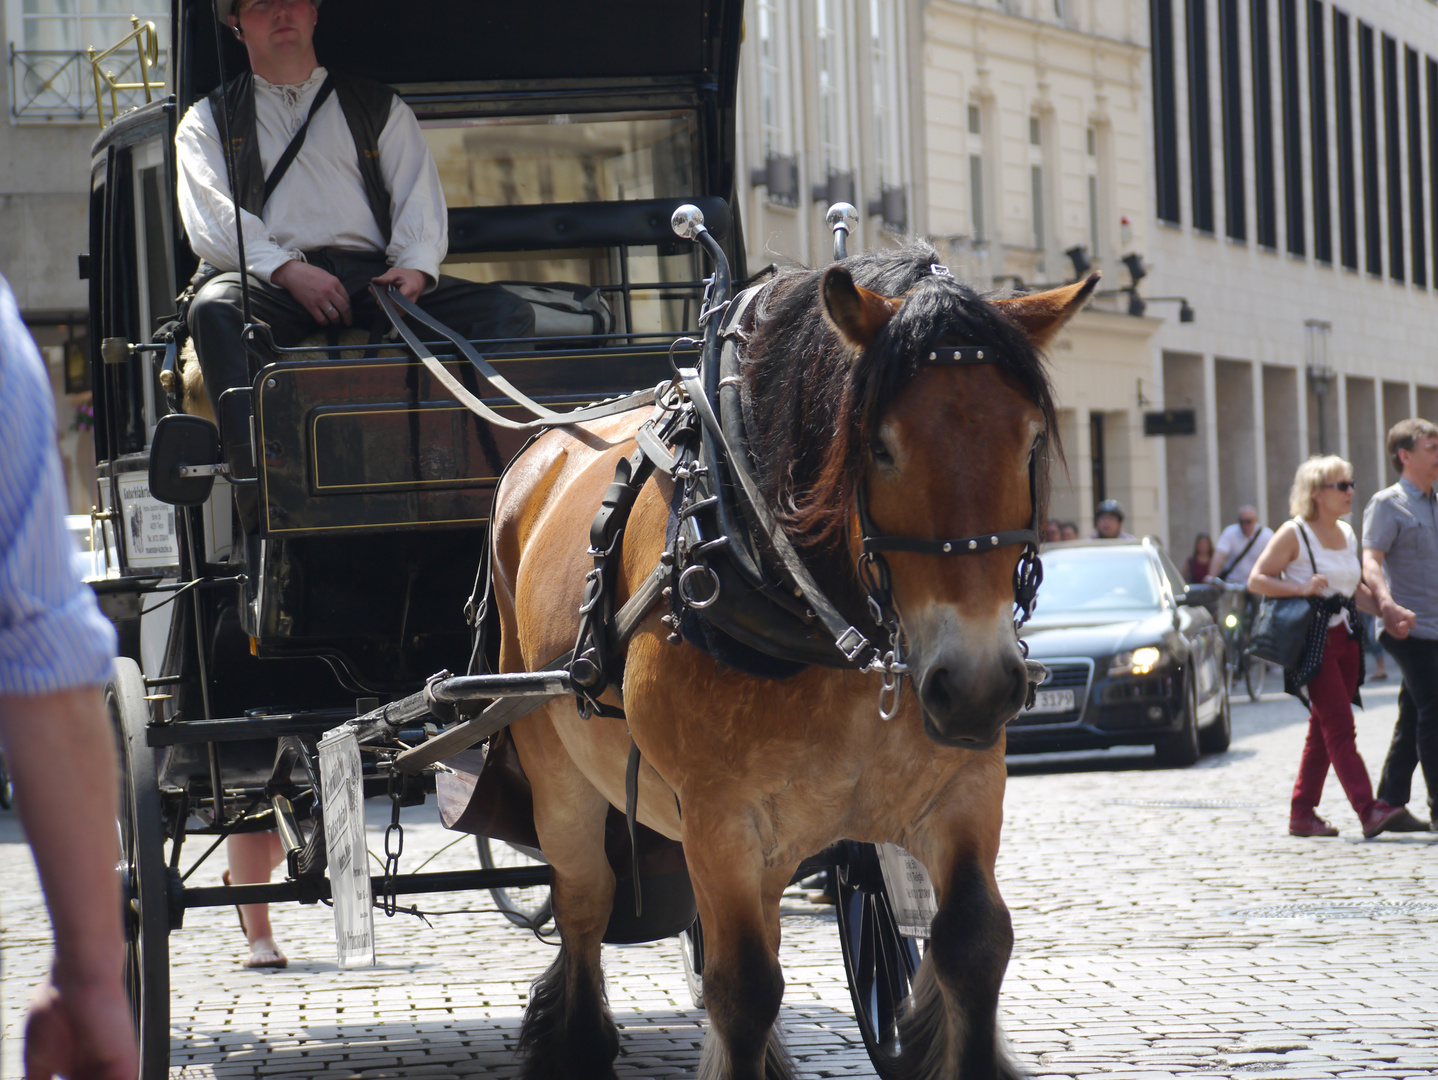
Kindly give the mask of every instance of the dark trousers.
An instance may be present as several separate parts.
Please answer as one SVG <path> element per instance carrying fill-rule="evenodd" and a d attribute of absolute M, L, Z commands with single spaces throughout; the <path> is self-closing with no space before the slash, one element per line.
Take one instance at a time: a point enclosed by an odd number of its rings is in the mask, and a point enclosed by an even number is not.
<path fill-rule="evenodd" d="M 1438 804 L 1438 641 L 1411 637 L 1400 640 L 1384 633 L 1381 640 L 1383 647 L 1398 662 L 1404 680 L 1399 697 L 1399 714 L 1379 784 L 1379 797 L 1394 806 L 1406 805 L 1411 796 L 1411 779 L 1415 767 L 1421 764 L 1429 795 L 1430 815 Z"/>
<path fill-rule="evenodd" d="M 199 289 L 190 306 L 187 321 L 213 405 L 224 390 L 251 384 L 250 365 L 240 336 L 243 326 L 240 273 L 226 272 L 213 277 Z M 417 306 L 471 340 L 532 336 L 535 318 L 530 304 L 498 286 L 442 276 L 436 287 L 419 298 Z M 350 296 L 354 327 L 373 331 L 379 337 L 390 329 L 370 291 L 370 280 L 388 270 L 384 255 L 326 249 L 306 254 L 307 261 L 337 276 Z M 254 318 L 269 325 L 276 345 L 287 348 L 328 327 L 319 323 L 285 290 L 250 277 L 251 312 Z"/>
<path fill-rule="evenodd" d="M 1361 643 L 1351 636 L 1346 625 L 1329 628 L 1321 668 L 1307 688 L 1311 704 L 1309 727 L 1292 796 L 1292 815 L 1297 820 L 1320 803 L 1327 772 L 1331 765 L 1353 809 L 1361 818 L 1373 803 L 1371 784 L 1366 767 L 1355 746 L 1355 724 L 1351 702 L 1357 687 Z"/>

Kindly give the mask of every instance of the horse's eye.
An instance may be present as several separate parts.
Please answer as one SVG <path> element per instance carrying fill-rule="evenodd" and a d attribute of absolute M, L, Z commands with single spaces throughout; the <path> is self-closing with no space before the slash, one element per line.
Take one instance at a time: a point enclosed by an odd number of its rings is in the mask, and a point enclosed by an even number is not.
<path fill-rule="evenodd" d="M 871 445 L 871 455 L 876 464 L 888 467 L 894 465 L 894 458 L 887 448 L 880 439 L 875 439 Z"/>

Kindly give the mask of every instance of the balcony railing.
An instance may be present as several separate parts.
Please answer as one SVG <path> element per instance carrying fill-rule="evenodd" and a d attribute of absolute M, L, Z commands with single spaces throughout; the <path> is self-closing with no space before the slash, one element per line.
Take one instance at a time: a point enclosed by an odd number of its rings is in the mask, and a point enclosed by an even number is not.
<path fill-rule="evenodd" d="M 12 119 L 21 122 L 95 122 L 95 92 L 87 53 L 82 50 L 22 50 L 10 45 L 10 98 Z M 114 76 L 123 83 L 143 83 L 139 55 L 115 55 L 110 59 Z M 116 100 L 120 113 L 145 103 L 143 89 L 116 90 Z M 167 51 L 160 51 L 156 67 L 148 71 L 151 82 L 164 82 L 167 65 Z"/>

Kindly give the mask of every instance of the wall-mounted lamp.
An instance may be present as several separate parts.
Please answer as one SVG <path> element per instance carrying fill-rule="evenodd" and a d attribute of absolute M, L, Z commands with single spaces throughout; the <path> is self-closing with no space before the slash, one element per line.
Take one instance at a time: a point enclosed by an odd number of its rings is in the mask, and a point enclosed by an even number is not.
<path fill-rule="evenodd" d="M 1121 260 L 1128 270 L 1130 274 L 1132 284 L 1136 286 L 1148 274 L 1141 255 L 1137 253 L 1130 253 L 1123 256 Z"/>
<path fill-rule="evenodd" d="M 1082 245 L 1077 245 L 1064 252 L 1073 265 L 1075 281 L 1084 278 L 1091 268 L 1091 261 L 1088 255 L 1086 247 Z"/>
<path fill-rule="evenodd" d="M 1144 316 L 1147 304 L 1144 299 L 1139 296 L 1136 288 L 1129 288 L 1128 293 L 1129 295 L 1127 313 L 1133 317 L 1140 317 Z"/>
<path fill-rule="evenodd" d="M 1175 302 L 1179 304 L 1179 323 L 1191 323 L 1195 321 L 1196 317 L 1194 310 L 1185 297 L 1175 296 L 1139 298 L 1135 287 L 1126 290 L 1130 295 L 1129 315 L 1142 315 L 1147 305 L 1153 303 Z"/>

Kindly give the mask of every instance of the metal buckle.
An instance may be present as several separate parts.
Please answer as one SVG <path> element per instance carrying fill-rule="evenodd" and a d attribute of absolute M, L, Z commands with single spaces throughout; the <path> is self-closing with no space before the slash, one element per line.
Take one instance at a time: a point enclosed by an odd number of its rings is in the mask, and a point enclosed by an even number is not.
<path fill-rule="evenodd" d="M 867 638 L 854 627 L 850 625 L 834 643 L 848 661 L 853 662 L 857 660 L 860 654 L 869 644 Z"/>

